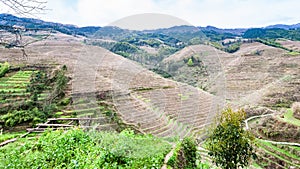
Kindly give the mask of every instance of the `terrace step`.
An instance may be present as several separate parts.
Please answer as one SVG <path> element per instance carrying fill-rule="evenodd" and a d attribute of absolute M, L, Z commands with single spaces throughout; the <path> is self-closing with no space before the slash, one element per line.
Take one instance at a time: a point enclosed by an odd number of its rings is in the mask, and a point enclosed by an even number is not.
<path fill-rule="evenodd" d="M 72 127 L 75 125 L 61 124 L 38 124 L 35 126 L 42 127 L 57 127 L 55 128 L 60 127 Z"/>

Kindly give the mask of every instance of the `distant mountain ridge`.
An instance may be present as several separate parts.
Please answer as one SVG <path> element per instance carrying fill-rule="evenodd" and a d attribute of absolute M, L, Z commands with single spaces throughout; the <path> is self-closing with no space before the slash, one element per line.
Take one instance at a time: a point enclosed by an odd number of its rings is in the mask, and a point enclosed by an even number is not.
<path fill-rule="evenodd" d="M 284 24 L 280 24 L 272 25 L 265 27 L 266 29 L 277 28 L 288 30 L 293 29 L 299 29 L 300 27 L 300 23 L 298 23 L 296 24 L 288 25 Z"/>
<path fill-rule="evenodd" d="M 97 26 L 93 26 L 79 27 L 74 25 L 57 23 L 53 22 L 49 22 L 37 19 L 31 18 L 27 18 L 19 17 L 9 14 L 0 14 L 0 25 L 13 26 L 13 25 L 24 26 L 25 28 L 29 28 L 35 29 L 33 28 L 41 29 L 45 29 L 47 28 L 55 30 L 69 35 L 74 34 L 86 36 L 94 33 L 100 29 L 102 27 Z"/>
<path fill-rule="evenodd" d="M 47 28 L 55 30 L 66 34 L 73 35 L 79 35 L 88 36 L 95 35 L 98 37 L 113 37 L 121 35 L 123 38 L 131 34 L 146 33 L 166 34 L 167 35 L 174 34 L 178 34 L 178 36 L 191 36 L 204 34 L 208 37 L 212 36 L 213 40 L 220 40 L 226 38 L 233 38 L 237 36 L 241 36 L 245 37 L 244 34 L 249 34 L 249 29 L 251 33 L 253 29 L 257 29 L 261 30 L 263 37 L 265 30 L 269 30 L 280 29 L 281 32 L 298 29 L 300 28 L 300 23 L 291 25 L 280 24 L 272 25 L 261 28 L 237 28 L 227 29 L 219 28 L 212 26 L 200 27 L 202 26 L 195 27 L 186 25 L 176 26 L 168 28 L 164 28 L 152 30 L 137 31 L 122 29 L 122 28 L 107 26 L 103 27 L 97 26 L 93 26 L 79 27 L 74 25 L 51 22 L 44 21 L 39 19 L 18 17 L 10 14 L 0 14 L 0 25 L 12 26 L 14 25 L 23 26 L 26 28 L 33 28 L 43 29 Z M 248 36 L 253 37 L 257 36 L 255 33 L 255 36 Z M 275 37 L 281 37 L 280 35 Z"/>

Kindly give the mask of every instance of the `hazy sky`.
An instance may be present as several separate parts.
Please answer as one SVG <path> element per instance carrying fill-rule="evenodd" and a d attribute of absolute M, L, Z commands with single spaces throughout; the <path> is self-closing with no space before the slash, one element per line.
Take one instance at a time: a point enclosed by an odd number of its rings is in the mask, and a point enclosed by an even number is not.
<path fill-rule="evenodd" d="M 74 24 L 80 26 L 94 25 L 97 26 L 105 26 L 119 19 L 132 15 L 146 13 L 155 13 L 166 14 L 177 17 L 196 26 L 204 26 L 211 25 L 223 28 L 252 27 L 260 27 L 275 24 L 291 24 L 300 23 L 300 14 L 299 10 L 300 4 L 300 0 L 48 0 L 48 8 L 52 9 L 46 13 L 48 14 L 40 16 L 40 18 L 49 21 L 59 22 L 69 24 Z"/>

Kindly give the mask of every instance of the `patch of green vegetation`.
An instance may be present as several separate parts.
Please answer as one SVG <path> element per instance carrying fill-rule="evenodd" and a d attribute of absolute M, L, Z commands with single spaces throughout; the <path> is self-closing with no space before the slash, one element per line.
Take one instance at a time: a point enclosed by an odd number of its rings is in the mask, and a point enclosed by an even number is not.
<path fill-rule="evenodd" d="M 218 118 L 218 122 L 216 126 L 213 126 L 212 130 L 209 134 L 206 140 L 205 147 L 208 151 L 208 155 L 212 157 L 212 161 L 218 166 L 222 168 L 227 169 L 243 167 L 247 167 L 251 159 L 256 159 L 257 157 L 255 153 L 254 144 L 254 137 L 248 130 L 244 130 L 243 123 L 246 117 L 246 112 L 242 109 L 235 111 L 230 108 L 226 108 L 228 109 L 223 110 L 221 114 Z"/>
<path fill-rule="evenodd" d="M 12 127 L 22 123 L 26 123 L 32 125 L 45 121 L 49 117 L 53 115 L 53 111 L 57 111 L 58 107 L 56 105 L 64 96 L 64 90 L 66 86 L 68 80 L 66 76 L 65 77 L 66 68 L 64 65 L 61 69 L 56 71 L 53 77 L 50 77 L 43 71 L 32 70 L 28 71 L 19 71 L 11 76 L 5 81 L 1 81 L 1 84 L 4 84 L 0 91 L 0 96 L 4 102 L 2 103 L 8 103 L 8 106 L 0 108 L 0 118 L 4 123 L 5 127 Z M 50 89 L 51 93 L 49 94 L 44 92 Z M 15 88 L 11 88 L 12 85 Z"/>
<path fill-rule="evenodd" d="M 0 77 L 2 77 L 6 74 L 9 69 L 10 66 L 8 62 L 4 62 L 6 63 L 0 64 Z"/>
<path fill-rule="evenodd" d="M 286 113 L 285 112 L 283 120 L 288 123 L 298 126 L 300 126 L 300 120 L 295 118 L 293 115 L 293 113 L 292 109 L 288 109 Z"/>
<path fill-rule="evenodd" d="M 178 95 L 182 101 L 187 100 L 189 97 L 189 95 L 178 94 Z"/>
<path fill-rule="evenodd" d="M 188 138 L 184 138 L 182 142 L 177 143 L 177 144 L 172 155 L 167 163 L 167 164 L 173 168 L 184 168 L 191 169 L 196 168 L 196 164 L 197 158 L 201 158 L 198 156 L 197 155 L 197 146 L 195 141 L 193 138 L 187 137 Z"/>
<path fill-rule="evenodd" d="M 288 52 L 287 54 L 293 56 L 295 56 L 300 55 L 300 52 L 296 51 L 290 51 L 292 52 Z"/>
<path fill-rule="evenodd" d="M 300 29 L 292 29 L 288 30 L 277 28 L 270 28 L 266 29 L 262 28 L 251 28 L 253 29 L 249 29 L 244 33 L 243 38 L 256 38 L 273 39 L 277 39 L 282 38 L 291 40 L 295 40 L 299 41 L 300 39 Z"/>
<path fill-rule="evenodd" d="M 280 99 L 276 101 L 274 105 L 271 106 L 276 109 L 277 108 L 290 108 L 292 103 L 292 101 L 284 99 Z"/>
<path fill-rule="evenodd" d="M 55 115 L 61 115 L 65 113 L 62 112 L 56 112 Z"/>
<path fill-rule="evenodd" d="M 254 41 L 256 41 L 264 44 L 270 46 L 278 48 L 289 51 L 289 52 L 293 52 L 292 50 L 287 48 L 283 46 L 279 43 L 275 41 L 277 39 L 261 39 L 259 38 Z"/>
<path fill-rule="evenodd" d="M 0 119 L 4 121 L 5 122 L 5 126 L 10 126 L 10 127 L 26 122 L 33 122 L 33 124 L 35 124 L 43 121 L 47 118 L 47 114 L 41 111 L 37 108 L 35 106 L 35 108 L 28 110 L 14 110 L 6 114 L 1 116 Z"/>
<path fill-rule="evenodd" d="M 216 48 L 216 49 L 223 50 L 224 48 L 224 46 L 221 46 L 223 45 L 217 42 L 210 42 L 210 45 Z"/>
<path fill-rule="evenodd" d="M 227 46 L 224 50 L 224 51 L 229 53 L 233 53 L 239 50 L 240 48 L 241 43 L 237 42 L 238 43 L 233 43 Z"/>
<path fill-rule="evenodd" d="M 11 139 L 16 138 L 26 133 L 24 132 L 12 132 L 8 133 L 1 133 L 0 136 L 0 143 L 7 140 Z"/>
<path fill-rule="evenodd" d="M 259 164 L 255 163 L 253 163 L 252 166 L 253 166 L 257 169 L 262 169 L 262 168 Z"/>
<path fill-rule="evenodd" d="M 171 78 L 172 76 L 172 75 L 165 71 L 161 69 L 155 68 L 153 69 L 149 69 L 152 71 L 160 75 L 165 78 Z"/>
<path fill-rule="evenodd" d="M 262 149 L 268 154 L 283 161 L 292 166 L 300 167 L 300 165 L 297 165 L 290 161 L 290 159 L 286 159 L 279 155 L 273 152 L 272 152 L 263 146 L 260 146 L 261 150 Z"/>
<path fill-rule="evenodd" d="M 264 145 L 272 149 L 277 152 L 279 152 L 285 155 L 286 157 L 293 158 L 300 161 L 300 157 L 285 150 L 277 147 L 269 142 L 267 142 L 263 140 L 259 140 L 259 143 Z"/>
<path fill-rule="evenodd" d="M 34 140 L 27 140 L 21 146 L 19 142 L 24 142 L 24 139 L 0 148 L 0 166 L 8 166 L 11 168 L 90 168 L 131 168 L 161 168 L 165 155 L 171 150 L 171 145 L 162 139 L 146 135 L 136 135 L 130 130 L 125 130 L 119 134 L 103 132 L 95 132 L 91 133 L 85 132 L 79 129 L 73 129 L 66 132 L 60 130 L 56 131 L 48 131 L 44 133 L 38 138 Z"/>
<path fill-rule="evenodd" d="M 138 88 L 136 88 L 135 91 L 150 91 L 154 89 L 150 87 L 147 88 L 146 86 L 146 88 L 142 87 Z"/>

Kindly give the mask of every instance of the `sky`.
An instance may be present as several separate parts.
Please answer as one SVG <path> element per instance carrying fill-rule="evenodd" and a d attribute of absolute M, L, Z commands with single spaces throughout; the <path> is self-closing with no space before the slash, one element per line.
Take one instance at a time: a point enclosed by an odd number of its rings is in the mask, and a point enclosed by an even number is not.
<path fill-rule="evenodd" d="M 205 26 L 210 25 L 222 28 L 238 28 L 261 27 L 276 24 L 291 24 L 300 23 L 300 14 L 299 10 L 300 2 L 299 0 L 48 0 L 47 6 L 50 10 L 43 15 L 38 15 L 39 19 L 67 24 L 72 24 L 80 26 L 105 26 L 110 25 L 120 19 L 134 15 L 148 13 L 154 13 L 165 14 L 165 16 L 174 17 L 178 18 L 185 23 L 189 23 L 195 26 Z M 147 23 L 150 19 L 144 17 L 142 22 Z M 159 21 L 162 23 L 165 21 Z"/>

